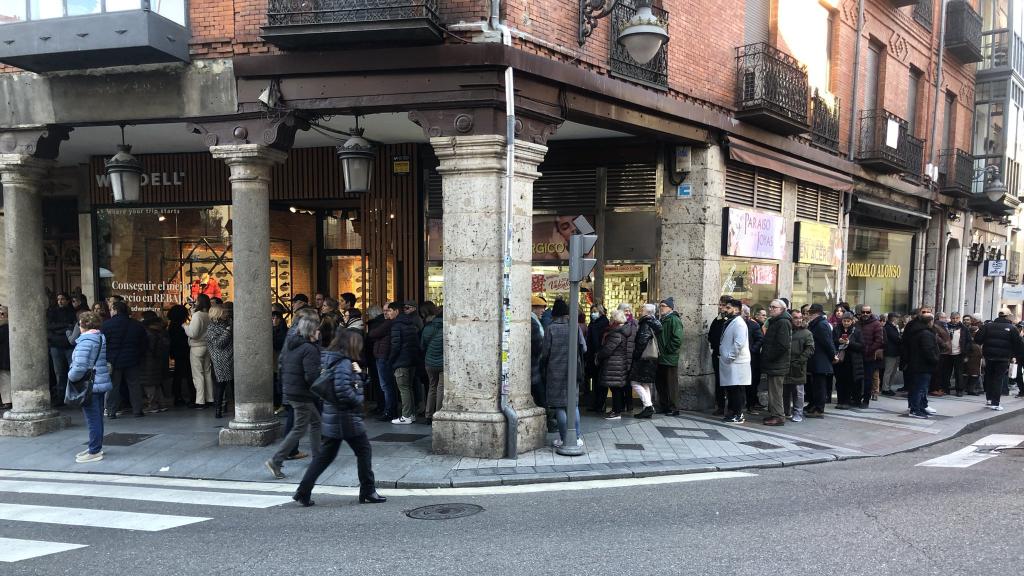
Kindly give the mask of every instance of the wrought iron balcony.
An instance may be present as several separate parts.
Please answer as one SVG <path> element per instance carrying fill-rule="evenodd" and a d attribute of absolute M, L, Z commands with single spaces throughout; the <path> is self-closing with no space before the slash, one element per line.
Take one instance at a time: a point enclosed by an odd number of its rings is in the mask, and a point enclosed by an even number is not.
<path fill-rule="evenodd" d="M 982 19 L 967 0 L 948 0 L 946 11 L 946 18 L 945 45 L 947 50 L 965 63 L 982 61 L 981 41 L 982 27 Z"/>
<path fill-rule="evenodd" d="M 826 91 L 815 88 L 811 103 L 811 137 L 814 145 L 833 151 L 838 151 L 840 123 L 840 98 Z"/>
<path fill-rule="evenodd" d="M 923 170 L 923 165 L 924 141 L 909 134 L 909 131 L 900 142 L 899 152 L 904 161 L 904 178 L 916 183 L 920 183 L 922 178 Z"/>
<path fill-rule="evenodd" d="M 968 198 L 972 192 L 972 184 L 974 175 L 973 158 L 969 153 L 958 149 L 941 150 L 938 161 L 938 185 L 940 192 L 955 197 Z"/>
<path fill-rule="evenodd" d="M 189 61 L 188 5 L 186 0 L 165 0 L 159 3 L 148 0 L 120 0 L 115 11 L 106 3 L 96 2 L 80 3 L 69 0 L 9 0 L 1 9 L 4 13 L 0 21 L 0 62 L 36 73 L 117 66 Z"/>
<path fill-rule="evenodd" d="M 810 127 L 808 123 L 809 91 L 806 69 L 794 58 L 763 42 L 737 47 L 737 85 L 736 118 L 758 125 L 781 134 L 797 134 L 809 132 Z"/>
<path fill-rule="evenodd" d="M 267 0 L 267 23 L 262 29 L 262 39 L 283 49 L 323 48 L 327 46 L 366 44 L 420 44 L 439 43 L 443 38 L 443 27 L 438 12 L 437 0 Z"/>
<path fill-rule="evenodd" d="M 620 30 L 635 14 L 637 10 L 634 0 L 620 0 L 614 7 L 610 16 L 611 21 L 609 59 L 611 75 L 629 79 L 638 83 L 661 89 L 668 89 L 668 55 L 667 44 L 663 45 L 655 57 L 645 64 L 639 64 L 629 56 L 628 51 L 621 45 L 617 41 Z M 654 16 L 668 25 L 669 13 L 661 8 L 651 6 Z"/>
<path fill-rule="evenodd" d="M 933 20 L 934 8 L 932 0 L 923 0 L 914 2 L 913 17 L 914 20 L 929 30 L 932 28 Z"/>
<path fill-rule="evenodd" d="M 883 109 L 862 111 L 860 119 L 859 140 L 857 159 L 862 165 L 886 173 L 907 172 L 907 159 L 908 149 L 907 140 L 909 135 L 907 122 Z"/>

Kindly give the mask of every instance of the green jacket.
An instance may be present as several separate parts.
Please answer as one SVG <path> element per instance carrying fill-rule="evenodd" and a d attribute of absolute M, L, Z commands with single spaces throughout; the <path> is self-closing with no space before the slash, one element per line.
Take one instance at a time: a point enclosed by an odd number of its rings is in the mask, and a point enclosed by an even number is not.
<path fill-rule="evenodd" d="M 787 383 L 793 385 L 805 385 L 807 378 L 807 366 L 810 359 L 814 354 L 814 338 L 810 331 L 806 327 L 798 329 L 793 329 L 791 338 L 790 357 L 790 369 Z"/>
<path fill-rule="evenodd" d="M 424 326 L 421 335 L 421 345 L 420 347 L 424 354 L 424 363 L 426 367 L 439 368 L 444 366 L 443 325 L 443 320 L 441 316 L 437 316 Z"/>
<path fill-rule="evenodd" d="M 679 355 L 682 343 L 683 333 L 683 327 L 681 319 L 677 312 L 674 311 L 660 319 L 662 325 L 662 329 L 657 338 L 659 349 L 659 365 L 668 366 L 677 366 L 679 361 Z"/>

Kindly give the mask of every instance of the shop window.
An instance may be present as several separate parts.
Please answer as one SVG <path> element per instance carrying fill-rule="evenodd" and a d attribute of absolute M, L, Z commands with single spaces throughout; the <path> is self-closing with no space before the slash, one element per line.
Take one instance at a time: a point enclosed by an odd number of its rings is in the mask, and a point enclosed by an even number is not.
<path fill-rule="evenodd" d="M 643 264 L 604 265 L 603 296 L 604 305 L 610 309 L 623 302 L 631 304 L 635 315 L 639 316 L 643 305 L 651 299 L 649 294 L 651 266 Z"/>
<path fill-rule="evenodd" d="M 836 303 L 836 268 L 820 265 L 795 264 L 792 297 L 792 307 L 798 308 L 805 304 L 821 303 L 826 310 L 832 310 Z"/>
<path fill-rule="evenodd" d="M 866 228 L 854 228 L 850 230 L 851 239 L 846 272 L 847 277 L 846 298 L 851 303 L 871 305 L 875 311 L 880 313 L 895 312 L 904 313 L 910 310 L 910 279 L 912 272 L 913 234 Z"/>
<path fill-rule="evenodd" d="M 783 190 L 783 179 L 781 175 L 768 171 L 736 163 L 728 163 L 726 173 L 726 182 L 725 199 L 729 203 L 777 212 L 782 212 Z"/>
<path fill-rule="evenodd" d="M 543 297 L 547 302 L 549 307 L 559 298 L 567 301 L 569 296 L 568 266 L 540 266 L 534 265 L 532 269 L 531 284 L 531 294 Z M 580 283 L 579 307 L 585 313 L 591 305 L 595 303 L 593 277 Z"/>
<path fill-rule="evenodd" d="M 365 280 L 365 261 L 361 255 L 332 255 L 325 258 L 326 274 L 328 286 L 328 292 L 335 298 L 344 293 L 351 293 L 356 295 L 358 308 L 365 311 L 368 306 L 367 295 L 364 290 Z"/>
<path fill-rule="evenodd" d="M 339 249 L 344 250 L 359 250 L 362 246 L 362 222 L 359 209 L 328 210 L 323 219 L 323 248 L 329 250 Z"/>
<path fill-rule="evenodd" d="M 439 265 L 427 267 L 427 285 L 425 293 L 426 299 L 432 301 L 439 306 L 443 305 L 444 299 L 444 282 L 443 267 Z"/>
<path fill-rule="evenodd" d="M 721 295 L 729 295 L 740 300 L 750 307 L 752 311 L 761 308 L 767 309 L 771 301 L 777 297 L 778 275 L 778 265 L 766 263 L 754 263 L 732 259 L 723 259 L 720 263 Z"/>
<path fill-rule="evenodd" d="M 654 164 L 629 164 L 625 165 L 608 167 L 607 171 L 606 204 L 608 208 L 651 207 L 655 206 L 656 191 L 657 169 Z"/>

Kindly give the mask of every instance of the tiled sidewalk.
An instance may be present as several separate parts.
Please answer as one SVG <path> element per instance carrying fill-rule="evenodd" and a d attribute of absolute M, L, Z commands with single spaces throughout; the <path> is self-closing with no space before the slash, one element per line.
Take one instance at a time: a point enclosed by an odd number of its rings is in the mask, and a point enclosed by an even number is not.
<path fill-rule="evenodd" d="M 410 488 L 512 484 L 611 478 L 622 478 L 746 468 L 777 467 L 893 453 L 933 443 L 1024 409 L 1024 400 L 1004 399 L 1005 412 L 987 411 L 981 397 L 931 399 L 931 404 L 941 413 L 931 420 L 912 420 L 902 416 L 907 400 L 900 398 L 884 398 L 867 409 L 844 411 L 827 410 L 827 417 L 779 427 L 764 427 L 759 416 L 750 416 L 746 425 L 725 424 L 707 414 L 685 413 L 679 417 L 658 416 L 647 421 L 625 417 L 617 422 L 586 415 L 582 423 L 586 452 L 582 457 L 561 456 L 549 447 L 520 454 L 518 460 L 494 460 L 430 454 L 430 428 L 424 425 L 398 426 L 372 421 L 367 424 L 374 451 L 374 468 L 379 486 Z M 120 418 L 106 423 L 105 460 L 85 465 L 75 464 L 73 456 L 85 442 L 86 434 L 80 414 L 68 410 L 74 424 L 67 430 L 35 438 L 0 438 L 0 468 L 22 470 L 47 470 L 249 481 L 272 481 L 263 463 L 276 448 L 218 447 L 217 433 L 227 420 L 214 420 L 210 411 L 180 410 L 139 418 Z M 355 460 L 345 449 L 320 481 L 325 485 L 350 486 L 356 483 Z M 310 460 L 285 463 L 284 470 L 291 482 L 296 481 Z"/>

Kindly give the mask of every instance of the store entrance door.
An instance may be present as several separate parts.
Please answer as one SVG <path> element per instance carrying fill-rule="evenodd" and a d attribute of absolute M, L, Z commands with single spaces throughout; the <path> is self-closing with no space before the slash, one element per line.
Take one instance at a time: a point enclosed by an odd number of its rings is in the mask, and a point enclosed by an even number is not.
<path fill-rule="evenodd" d="M 361 209 L 353 207 L 319 211 L 317 224 L 319 229 L 318 248 L 319 258 L 318 262 L 317 287 L 331 297 L 340 300 L 340 295 L 347 292 L 356 295 L 357 307 L 365 311 L 368 305 L 367 275 L 367 258 L 363 241 L 363 223 Z"/>

